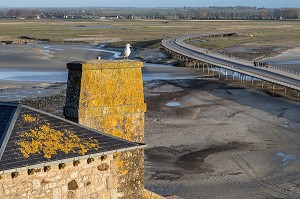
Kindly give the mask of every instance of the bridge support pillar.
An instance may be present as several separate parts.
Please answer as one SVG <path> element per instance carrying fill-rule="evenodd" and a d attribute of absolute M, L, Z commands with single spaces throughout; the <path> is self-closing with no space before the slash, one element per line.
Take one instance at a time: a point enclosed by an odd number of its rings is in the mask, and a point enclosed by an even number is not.
<path fill-rule="evenodd" d="M 221 67 L 219 67 L 219 79 L 221 79 Z"/>
<path fill-rule="evenodd" d="M 236 72 L 232 71 L 232 78 L 234 81 L 234 77 L 235 73 Z"/>
<path fill-rule="evenodd" d="M 227 77 L 228 73 L 227 69 L 225 69 L 225 78 L 227 81 Z"/>
<path fill-rule="evenodd" d="M 207 74 L 210 74 L 210 68 L 208 63 L 207 66 Z"/>
<path fill-rule="evenodd" d="M 284 85 L 284 93 L 286 96 L 287 91 L 286 87 Z"/>
<path fill-rule="evenodd" d="M 272 94 L 274 97 L 275 84 L 272 84 Z"/>

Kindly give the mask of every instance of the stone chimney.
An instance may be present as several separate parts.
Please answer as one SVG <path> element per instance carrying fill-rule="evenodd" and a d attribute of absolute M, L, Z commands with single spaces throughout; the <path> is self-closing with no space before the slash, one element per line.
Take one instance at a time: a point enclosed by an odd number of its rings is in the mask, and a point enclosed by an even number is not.
<path fill-rule="evenodd" d="M 126 60 L 113 61 L 105 60 L 94 60 L 85 62 L 74 62 L 66 64 L 69 70 L 66 103 L 64 109 L 64 114 L 67 119 L 108 134 L 134 142 L 144 142 L 144 113 L 146 110 L 146 105 L 144 101 L 143 85 L 141 69 L 143 65 L 142 62 Z M 125 152 L 122 152 L 115 156 L 118 162 L 118 197 L 124 199 L 143 198 L 144 184 L 144 152 L 142 148 Z"/>

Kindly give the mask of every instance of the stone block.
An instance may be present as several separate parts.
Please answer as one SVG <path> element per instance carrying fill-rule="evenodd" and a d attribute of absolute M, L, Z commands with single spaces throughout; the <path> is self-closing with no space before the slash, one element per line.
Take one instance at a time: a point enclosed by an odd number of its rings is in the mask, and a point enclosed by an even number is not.
<path fill-rule="evenodd" d="M 143 63 L 135 61 L 125 61 L 91 60 L 93 61 L 68 63 L 67 67 L 69 70 L 66 104 L 64 108 L 64 113 L 67 118 L 94 129 L 134 142 L 144 142 L 144 113 L 146 110 L 146 105 L 144 101 L 143 83 L 141 69 Z M 134 150 L 136 151 L 120 153 L 119 159 L 112 161 L 116 163 L 110 168 L 107 166 L 112 162 L 97 164 L 98 173 L 102 178 L 107 175 L 107 188 L 112 190 L 119 186 L 118 191 L 125 194 L 123 198 L 137 197 L 141 196 L 144 181 L 143 150 Z M 90 170 L 86 167 L 86 174 L 90 174 Z M 91 178 L 91 184 L 94 184 L 94 178 Z"/>
<path fill-rule="evenodd" d="M 108 190 L 117 189 L 118 184 L 118 180 L 117 175 L 110 175 L 107 179 L 107 188 Z"/>
<path fill-rule="evenodd" d="M 38 179 L 34 179 L 32 182 L 32 187 L 35 191 L 35 189 L 39 189 L 41 186 L 40 180 Z"/>
<path fill-rule="evenodd" d="M 58 188 L 54 189 L 53 188 L 52 195 L 52 199 L 61 199 L 62 198 L 61 195 L 61 190 Z"/>
<path fill-rule="evenodd" d="M 78 189 L 78 185 L 76 181 L 77 180 L 73 180 L 69 182 L 68 185 L 68 190 L 74 190 Z"/>
<path fill-rule="evenodd" d="M 119 197 L 118 198 L 118 193 L 117 189 L 114 189 L 110 191 L 111 193 L 110 199 L 118 199 Z"/>
<path fill-rule="evenodd" d="M 100 171 L 107 171 L 109 169 L 109 165 L 107 163 L 103 163 L 99 165 L 98 164 L 97 169 Z"/>
<path fill-rule="evenodd" d="M 74 173 L 73 171 L 70 175 L 70 177 L 74 179 L 78 177 L 78 172 L 76 170 Z"/>

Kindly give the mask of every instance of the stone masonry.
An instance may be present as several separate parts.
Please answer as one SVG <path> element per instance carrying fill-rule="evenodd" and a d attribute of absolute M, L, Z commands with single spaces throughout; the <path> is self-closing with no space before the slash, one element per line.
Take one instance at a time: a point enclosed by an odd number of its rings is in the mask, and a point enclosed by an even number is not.
<path fill-rule="evenodd" d="M 144 141 L 144 113 L 146 110 L 146 105 L 144 101 L 143 86 L 141 68 L 143 64 L 137 61 L 120 61 L 95 60 L 86 62 L 76 62 L 68 63 L 69 74 L 68 78 L 67 95 L 66 105 L 64 111 L 66 118 L 91 128 L 131 141 L 140 143 Z M 144 153 L 143 149 L 139 149 L 132 151 L 122 152 L 116 157 L 118 170 L 118 198 L 129 199 L 148 198 L 149 193 L 145 197 L 144 184 Z"/>
<path fill-rule="evenodd" d="M 69 162 L 62 165 L 57 164 L 50 167 L 35 168 L 34 170 L 24 170 L 17 173 L 7 173 L 1 175 L 0 184 L 0 198 L 3 199 L 21 198 L 40 199 L 44 198 L 59 199 L 65 198 L 68 199 L 83 199 L 87 198 L 108 199 L 114 199 L 118 198 L 117 193 L 117 158 L 116 160 L 112 154 L 105 156 L 93 158 L 93 161 L 81 160 L 77 166 L 74 166 L 74 162 Z"/>

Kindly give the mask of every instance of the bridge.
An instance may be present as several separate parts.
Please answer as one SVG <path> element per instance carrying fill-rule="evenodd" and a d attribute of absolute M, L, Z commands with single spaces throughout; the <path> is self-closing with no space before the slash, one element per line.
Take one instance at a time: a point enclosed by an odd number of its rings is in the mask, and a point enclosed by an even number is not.
<path fill-rule="evenodd" d="M 167 52 L 172 55 L 178 57 L 179 59 L 193 63 L 195 68 L 197 67 L 199 69 L 200 66 L 205 67 L 209 70 L 214 71 L 218 70 L 220 75 L 222 71 L 225 73 L 226 79 L 230 70 L 234 79 L 235 74 L 239 74 L 240 78 L 252 77 L 252 83 L 254 78 L 262 80 L 262 87 L 264 81 L 272 83 L 272 88 L 274 92 L 275 85 L 279 85 L 284 87 L 284 91 L 286 95 L 286 88 L 294 89 L 299 100 L 300 94 L 300 73 L 293 71 L 272 66 L 262 67 L 255 67 L 253 61 L 249 61 L 236 58 L 233 58 L 213 52 L 209 51 L 206 49 L 200 48 L 187 43 L 186 41 L 197 39 L 205 38 L 203 37 L 232 36 L 237 33 L 223 33 L 221 34 L 190 35 L 170 38 L 165 39 L 161 42 Z"/>

